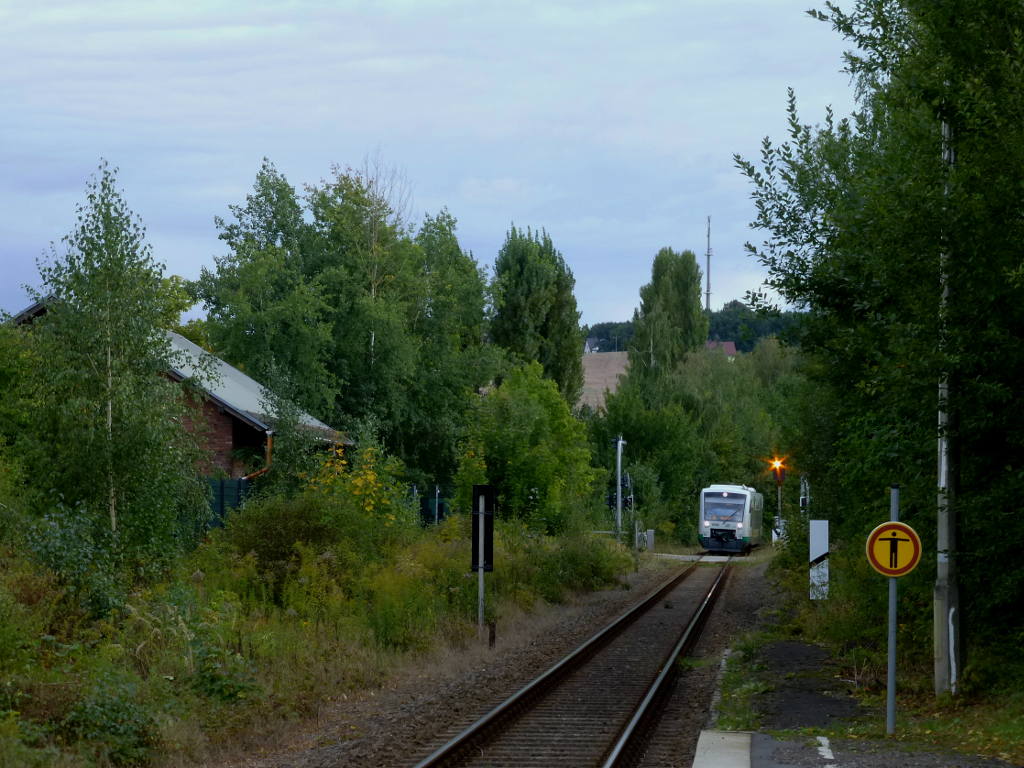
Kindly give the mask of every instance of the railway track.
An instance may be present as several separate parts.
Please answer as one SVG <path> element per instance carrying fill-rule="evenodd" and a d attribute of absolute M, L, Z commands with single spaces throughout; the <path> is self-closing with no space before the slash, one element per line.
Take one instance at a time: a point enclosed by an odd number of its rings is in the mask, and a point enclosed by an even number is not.
<path fill-rule="evenodd" d="M 677 661 L 695 642 L 724 584 L 729 565 L 714 568 L 698 567 L 696 563 L 664 583 L 650 595 L 572 653 L 415 766 L 419 768 L 474 766 L 528 768 L 532 766 L 622 766 L 635 764 L 641 756 L 651 726 L 656 722 L 660 703 L 668 694 Z"/>

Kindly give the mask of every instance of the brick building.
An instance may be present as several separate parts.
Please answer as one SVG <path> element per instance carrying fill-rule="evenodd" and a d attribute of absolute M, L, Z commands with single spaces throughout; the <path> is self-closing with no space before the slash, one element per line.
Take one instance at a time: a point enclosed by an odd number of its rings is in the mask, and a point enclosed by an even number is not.
<path fill-rule="evenodd" d="M 206 351 L 179 334 L 168 330 L 167 334 L 176 359 L 166 375 L 178 382 L 193 379 L 202 398 L 200 411 L 197 418 L 190 418 L 184 426 L 198 436 L 200 446 L 209 453 L 205 465 L 198 468 L 201 474 L 231 478 L 253 477 L 272 462 L 273 442 L 272 418 L 268 411 L 269 393 L 263 386 L 241 371 Z M 347 442 L 337 431 L 306 413 L 299 412 L 300 424 L 327 443 Z M 39 301 L 13 316 L 11 322 L 17 325 L 29 325 L 46 312 L 45 302 Z"/>
<path fill-rule="evenodd" d="M 203 470 L 205 474 L 221 474 L 234 479 L 252 473 L 254 461 L 262 466 L 272 460 L 273 430 L 267 402 L 269 393 L 263 386 L 241 371 L 209 353 L 179 334 L 168 331 L 169 339 L 178 359 L 169 374 L 174 380 L 196 379 L 203 396 L 201 417 L 186 426 L 199 435 L 201 445 L 209 452 L 209 465 Z M 342 439 L 338 432 L 305 412 L 299 412 L 300 424 L 327 442 L 334 443 Z"/>

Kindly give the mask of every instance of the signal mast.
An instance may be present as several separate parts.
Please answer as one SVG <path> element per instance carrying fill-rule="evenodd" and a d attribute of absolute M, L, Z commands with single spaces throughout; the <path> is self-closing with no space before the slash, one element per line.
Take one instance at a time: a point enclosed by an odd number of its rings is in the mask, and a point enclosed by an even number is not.
<path fill-rule="evenodd" d="M 705 304 L 705 309 L 706 313 L 710 314 L 710 297 L 711 293 L 710 286 L 710 263 L 712 251 L 710 243 L 711 219 L 710 214 L 707 217 L 707 235 L 706 258 L 706 281 Z"/>

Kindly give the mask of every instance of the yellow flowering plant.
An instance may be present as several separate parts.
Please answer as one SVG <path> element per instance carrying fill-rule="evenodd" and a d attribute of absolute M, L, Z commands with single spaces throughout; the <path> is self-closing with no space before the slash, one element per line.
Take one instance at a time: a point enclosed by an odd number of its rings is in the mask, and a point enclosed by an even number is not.
<path fill-rule="evenodd" d="M 416 525 L 416 513 L 407 487 L 402 477 L 404 468 L 398 459 L 385 455 L 379 445 L 371 442 L 354 449 L 339 445 L 333 449 L 309 481 L 309 491 L 324 494 L 331 502 L 329 506 L 342 508 L 348 512 L 358 513 L 359 518 L 377 528 L 396 530 L 407 529 Z"/>

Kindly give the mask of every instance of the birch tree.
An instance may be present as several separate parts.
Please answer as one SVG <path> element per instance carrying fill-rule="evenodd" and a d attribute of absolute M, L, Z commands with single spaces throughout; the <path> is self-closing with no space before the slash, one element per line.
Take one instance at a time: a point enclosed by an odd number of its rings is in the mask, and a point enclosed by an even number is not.
<path fill-rule="evenodd" d="M 162 278 L 163 265 L 154 260 L 140 220 L 132 214 L 116 186 L 116 171 L 103 162 L 87 187 L 86 202 L 78 207 L 75 229 L 51 249 L 50 258 L 39 265 L 42 287 L 35 295 L 48 309 L 29 331 L 37 348 L 32 438 L 33 473 L 42 487 L 52 489 L 53 500 L 89 516 L 106 531 L 102 537 L 138 564 L 162 560 L 182 532 L 180 523 L 201 513 L 206 503 L 195 470 L 196 446 L 181 421 L 187 407 L 181 386 L 166 377 L 173 355 L 164 327 L 171 297 Z"/>

